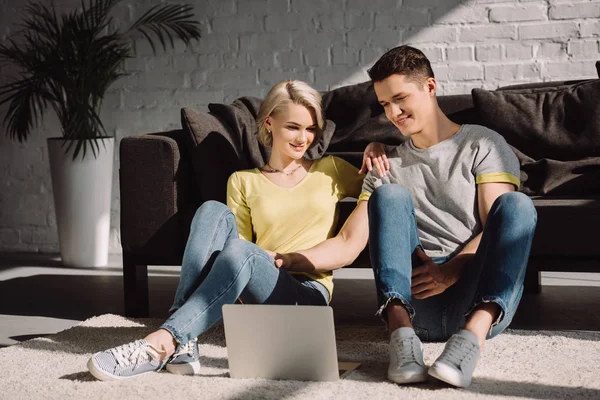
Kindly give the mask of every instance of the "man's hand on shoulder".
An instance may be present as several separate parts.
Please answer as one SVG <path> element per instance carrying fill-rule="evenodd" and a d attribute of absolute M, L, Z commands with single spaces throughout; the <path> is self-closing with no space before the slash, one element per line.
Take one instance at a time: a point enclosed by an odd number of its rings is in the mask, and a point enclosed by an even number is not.
<path fill-rule="evenodd" d="M 416 299 L 424 299 L 441 293 L 456 282 L 460 277 L 458 268 L 452 268 L 441 267 L 434 263 L 432 259 L 425 254 L 421 247 L 417 247 L 416 253 L 423 264 L 413 269 L 411 284 L 411 295 Z"/>

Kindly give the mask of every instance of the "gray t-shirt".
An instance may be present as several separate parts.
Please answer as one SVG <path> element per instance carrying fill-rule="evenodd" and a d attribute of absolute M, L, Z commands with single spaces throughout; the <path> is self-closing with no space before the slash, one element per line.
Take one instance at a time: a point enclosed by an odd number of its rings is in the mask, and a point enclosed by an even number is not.
<path fill-rule="evenodd" d="M 499 182 L 507 182 L 519 187 L 519 161 L 502 136 L 494 131 L 480 125 L 462 125 L 455 135 L 426 149 L 417 149 L 409 139 L 401 145 L 385 149 L 391 167 L 385 177 L 380 178 L 375 168 L 367 174 L 364 180 L 360 200 L 367 200 L 375 189 L 384 184 L 400 184 L 411 193 L 415 209 L 419 237 L 427 255 L 431 257 L 452 256 L 482 230 L 478 209 L 476 185 L 480 183 Z"/>

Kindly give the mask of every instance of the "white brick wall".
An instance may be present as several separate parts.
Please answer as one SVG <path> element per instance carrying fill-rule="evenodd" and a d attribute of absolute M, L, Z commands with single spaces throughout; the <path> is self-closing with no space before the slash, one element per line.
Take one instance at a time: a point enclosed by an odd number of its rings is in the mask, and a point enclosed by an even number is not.
<path fill-rule="evenodd" d="M 594 62 L 600 59 L 600 1 L 526 0 L 254 0 L 188 0 L 195 5 L 204 33 L 201 41 L 188 48 L 179 42 L 175 51 L 154 56 L 146 43 L 137 41 L 135 45 L 138 57 L 127 61 L 126 68 L 131 75 L 114 84 L 106 98 L 102 117 L 108 131 L 118 139 L 130 135 L 179 127 L 179 109 L 184 105 L 203 108 L 210 102 L 229 102 L 242 95 L 263 96 L 271 85 L 284 78 L 301 78 L 323 90 L 368 79 L 365 71 L 388 48 L 404 43 L 416 45 L 430 57 L 440 85 L 440 94 L 468 93 L 473 87 L 494 88 L 505 84 L 566 79 L 589 78 L 596 76 Z M 50 115 L 25 145 L 10 141 L 0 127 L 0 251 L 58 251 L 58 244 L 45 139 L 60 132 L 54 116 Z M 0 42 L 13 32 L 23 3 L 19 0 L 0 0 Z M 117 177 L 118 153 L 115 158 L 111 239 L 111 252 L 119 252 L 119 198 Z M 143 2 L 124 0 L 115 11 L 116 23 L 129 23 L 147 9 L 138 5 L 160 1 Z M 79 0 L 56 1 L 63 7 L 79 5 Z M 0 119 L 4 119 L 5 109 L 0 109 Z"/>

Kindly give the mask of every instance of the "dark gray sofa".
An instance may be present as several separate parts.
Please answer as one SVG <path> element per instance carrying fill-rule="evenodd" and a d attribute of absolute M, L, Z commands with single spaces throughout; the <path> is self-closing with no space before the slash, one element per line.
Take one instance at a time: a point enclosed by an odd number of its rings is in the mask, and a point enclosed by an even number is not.
<path fill-rule="evenodd" d="M 600 80 L 538 83 L 501 88 L 494 91 L 475 90 L 470 94 L 438 97 L 439 104 L 446 114 L 456 123 L 475 123 L 488 126 L 503 134 L 519 158 L 524 192 L 532 197 L 538 213 L 538 223 L 526 277 L 526 292 L 539 292 L 539 272 L 551 270 L 566 271 L 600 271 L 600 245 L 596 231 L 600 225 Z M 128 317 L 147 317 L 149 309 L 147 265 L 180 265 L 192 216 L 202 202 L 210 199 L 224 201 L 226 178 L 235 170 L 257 166 L 267 157 L 267 151 L 256 142 L 252 122 L 260 99 L 245 98 L 232 105 L 211 105 L 209 113 L 182 109 L 182 129 L 123 138 L 120 144 L 121 237 L 123 253 L 125 312 Z M 367 82 L 324 93 L 324 106 L 330 123 L 323 142 L 316 146 L 313 155 L 335 154 L 360 167 L 363 148 L 373 140 L 395 145 L 401 140 L 395 129 L 385 118 L 370 86 Z M 347 198 L 340 206 L 340 226 L 352 210 L 356 200 Z M 370 267 L 366 248 L 351 267 Z"/>

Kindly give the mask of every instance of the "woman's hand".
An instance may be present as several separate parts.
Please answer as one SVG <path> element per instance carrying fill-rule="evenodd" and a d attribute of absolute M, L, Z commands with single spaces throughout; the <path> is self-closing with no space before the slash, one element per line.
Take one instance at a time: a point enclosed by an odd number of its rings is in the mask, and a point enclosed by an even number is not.
<path fill-rule="evenodd" d="M 412 273 L 411 288 L 411 295 L 417 299 L 424 299 L 441 293 L 457 281 L 452 273 L 454 269 L 450 268 L 441 267 L 434 263 L 432 259 L 425 254 L 421 247 L 417 247 L 416 251 L 417 255 L 423 264 L 413 269 Z"/>
<path fill-rule="evenodd" d="M 386 171 L 390 169 L 389 163 L 386 155 L 384 145 L 376 142 L 371 142 L 365 149 L 363 156 L 363 162 L 359 173 L 363 174 L 368 172 L 372 170 L 374 165 L 380 177 L 386 176 Z"/>
<path fill-rule="evenodd" d="M 286 268 L 285 262 L 286 260 L 286 255 L 284 254 L 277 253 L 269 250 L 265 250 L 274 260 L 274 264 L 277 268 L 281 268 L 282 267 Z"/>

